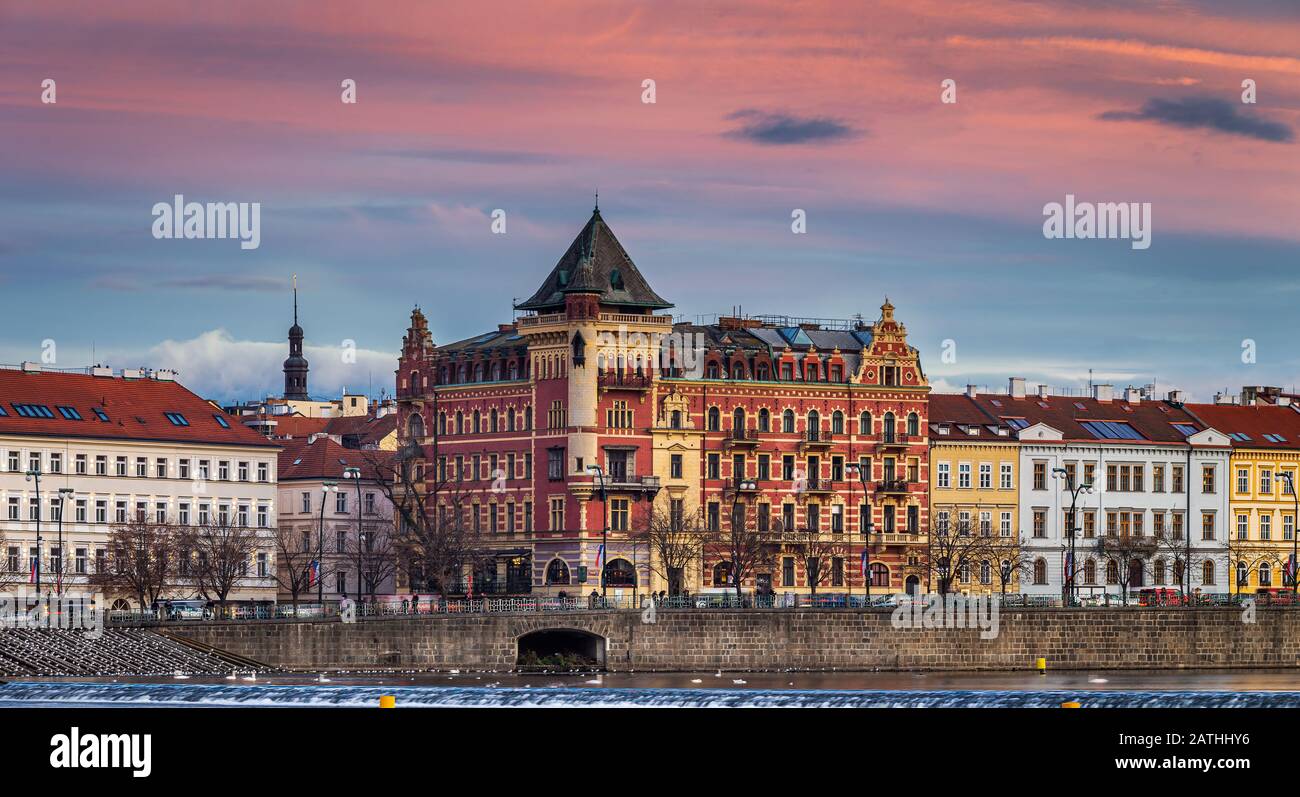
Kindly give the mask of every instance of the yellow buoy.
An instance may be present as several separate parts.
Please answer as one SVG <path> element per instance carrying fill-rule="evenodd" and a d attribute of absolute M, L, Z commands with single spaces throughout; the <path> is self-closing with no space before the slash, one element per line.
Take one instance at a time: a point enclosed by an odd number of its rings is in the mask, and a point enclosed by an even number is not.
<path fill-rule="evenodd" d="M 1045 674 L 1047 665 L 1046 664 L 1046 657 L 1038 657 L 1035 662 L 1035 667 L 1041 674 Z"/>
<path fill-rule="evenodd" d="M 1076 701 L 1066 701 L 1061 704 L 1061 708 L 1074 709 L 1081 708 L 1081 704 Z"/>
<path fill-rule="evenodd" d="M 388 709 L 395 708 L 395 695 L 380 695 L 380 708 Z"/>

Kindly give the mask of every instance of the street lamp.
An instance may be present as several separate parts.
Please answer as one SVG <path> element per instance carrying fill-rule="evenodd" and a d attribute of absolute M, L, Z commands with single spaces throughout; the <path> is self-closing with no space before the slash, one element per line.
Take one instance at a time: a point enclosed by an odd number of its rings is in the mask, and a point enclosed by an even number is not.
<path fill-rule="evenodd" d="M 30 469 L 26 472 L 26 481 L 35 481 L 36 503 L 36 539 L 35 580 L 36 592 L 39 597 L 41 585 L 41 556 L 42 542 L 40 524 L 40 483 L 41 471 L 38 467 Z"/>
<path fill-rule="evenodd" d="M 322 498 L 318 531 L 318 555 L 315 576 L 318 586 L 318 603 L 323 603 L 323 580 L 321 576 L 323 569 L 323 518 L 327 496 L 332 491 L 337 492 L 337 481 L 325 480 L 322 484 Z"/>
<path fill-rule="evenodd" d="M 1069 514 L 1068 564 L 1066 568 L 1066 574 L 1063 580 L 1063 605 L 1069 606 L 1073 597 L 1075 574 L 1077 569 L 1075 554 L 1076 520 L 1077 516 L 1076 511 L 1078 497 L 1080 493 L 1085 491 L 1090 495 L 1093 491 L 1093 484 L 1087 481 L 1075 486 L 1073 474 L 1063 468 L 1052 469 L 1053 478 L 1065 480 L 1067 488 L 1071 493 L 1071 506 Z"/>
<path fill-rule="evenodd" d="M 61 601 L 62 593 L 62 576 L 64 565 L 65 554 L 63 540 L 63 517 L 66 506 L 66 498 L 75 492 L 72 488 L 65 487 L 58 490 L 58 546 L 59 556 L 57 561 L 56 584 L 57 582 L 56 592 Z"/>
<path fill-rule="evenodd" d="M 859 527 L 863 536 L 862 567 L 864 581 L 865 595 L 864 609 L 870 606 L 870 591 L 872 578 L 869 548 L 870 542 L 869 535 L 873 526 L 870 504 L 868 500 L 867 483 L 870 477 L 869 469 L 855 463 L 847 465 L 847 470 L 851 473 L 856 473 L 863 490 L 863 506 L 867 507 L 867 513 L 865 519 L 859 514 Z M 852 587 L 850 578 L 849 583 L 850 600 Z M 852 490 L 850 486 L 850 500 L 852 500 Z"/>
<path fill-rule="evenodd" d="M 357 467 L 346 467 L 343 472 L 343 478 L 355 479 L 357 491 L 357 577 L 357 588 L 358 606 L 361 606 L 362 598 L 362 530 L 361 507 L 361 470 Z"/>
<path fill-rule="evenodd" d="M 1293 598 L 1297 596 L 1297 590 L 1300 585 L 1300 578 L 1298 578 L 1297 567 L 1300 563 L 1300 551 L 1298 547 L 1300 543 L 1300 494 L 1296 491 L 1293 474 L 1289 472 L 1280 472 L 1277 477 L 1286 482 L 1288 490 L 1292 495 L 1295 508 L 1292 523 L 1292 529 L 1293 551 L 1289 568 L 1293 591 Z"/>
<path fill-rule="evenodd" d="M 602 513 L 603 519 L 601 555 L 598 565 L 600 572 L 600 579 L 602 599 L 606 596 L 607 588 L 605 575 L 609 554 L 607 542 L 609 529 L 607 497 L 605 483 L 605 476 L 602 466 L 595 464 L 587 467 L 587 471 L 598 475 L 599 493 L 602 504 Z"/>
<path fill-rule="evenodd" d="M 737 517 L 736 512 L 740 497 L 745 490 L 756 490 L 758 486 L 756 481 L 741 478 L 734 483 L 735 489 L 731 514 L 732 532 L 732 559 L 730 575 L 733 584 L 736 588 L 738 601 L 741 586 L 739 580 L 739 572 L 736 560 L 736 532 L 735 525 Z M 743 531 L 744 519 L 743 513 L 740 520 Z M 757 599 L 757 593 L 754 598 Z"/>

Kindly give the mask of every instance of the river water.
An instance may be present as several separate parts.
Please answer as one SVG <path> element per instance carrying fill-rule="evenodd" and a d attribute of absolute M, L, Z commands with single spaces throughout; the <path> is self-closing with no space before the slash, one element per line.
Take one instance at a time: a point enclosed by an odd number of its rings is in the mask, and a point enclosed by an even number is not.
<path fill-rule="evenodd" d="M 242 672 L 219 678 L 61 679 L 13 679 L 0 686 L 0 707 L 224 707 L 374 707 L 382 695 L 394 695 L 398 707 L 1057 707 L 1067 701 L 1078 701 L 1082 707 L 1263 707 L 1300 708 L 1300 670 L 1109 671 L 954 673 L 626 673 L 610 674 L 428 673 L 271 675 Z"/>

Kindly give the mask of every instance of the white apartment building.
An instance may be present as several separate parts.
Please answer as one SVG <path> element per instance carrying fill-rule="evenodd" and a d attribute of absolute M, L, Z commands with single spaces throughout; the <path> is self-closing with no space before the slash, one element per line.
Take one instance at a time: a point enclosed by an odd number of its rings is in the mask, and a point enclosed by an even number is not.
<path fill-rule="evenodd" d="M 224 521 L 264 531 L 229 599 L 240 604 L 275 601 L 273 530 L 277 524 L 276 491 L 278 445 L 228 418 L 219 408 L 178 384 L 172 372 L 128 370 L 117 374 L 101 366 L 78 373 L 49 371 L 30 363 L 17 368 L 0 368 L 0 567 L 6 589 L 34 589 L 38 578 L 43 592 L 52 589 L 62 571 L 63 589 L 84 588 L 106 561 L 110 530 L 134 517 L 146 517 L 156 522 L 196 527 Z M 196 598 L 194 586 L 178 583 L 164 594 L 166 598 Z M 111 608 L 140 609 L 130 595 L 107 595 Z"/>
<path fill-rule="evenodd" d="M 1071 485 L 1091 484 L 1093 489 L 1080 492 L 1075 505 L 1074 540 L 1075 582 L 1079 596 L 1106 593 L 1117 599 L 1125 585 L 1131 594 L 1147 588 L 1176 588 L 1184 560 L 1190 562 L 1190 588 L 1207 594 L 1230 591 L 1226 555 L 1231 442 L 1227 435 L 1206 427 L 1183 409 L 1175 394 L 1165 401 L 1153 400 L 1134 388 L 1115 399 L 1109 385 L 1098 385 L 1090 397 L 1052 395 L 1046 390 L 1027 395 L 1014 379 L 1009 393 L 977 397 L 984 410 L 1016 431 L 1019 444 L 1019 516 L 1028 554 L 1022 592 L 1060 597 L 1065 581 L 1070 538 Z M 1115 555 L 1118 539 L 1144 538 L 1155 548 L 1145 556 Z M 1113 551 L 1108 554 L 1097 546 L 1103 538 Z"/>

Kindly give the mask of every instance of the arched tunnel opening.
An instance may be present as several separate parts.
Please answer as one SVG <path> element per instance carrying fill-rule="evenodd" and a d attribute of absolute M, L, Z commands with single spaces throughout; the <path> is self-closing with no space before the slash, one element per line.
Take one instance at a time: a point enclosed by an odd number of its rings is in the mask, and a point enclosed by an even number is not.
<path fill-rule="evenodd" d="M 518 638 L 518 653 L 517 664 L 521 667 L 534 667 L 552 669 L 604 669 L 606 643 L 603 637 L 583 630 L 566 628 L 555 628 L 531 632 Z"/>

